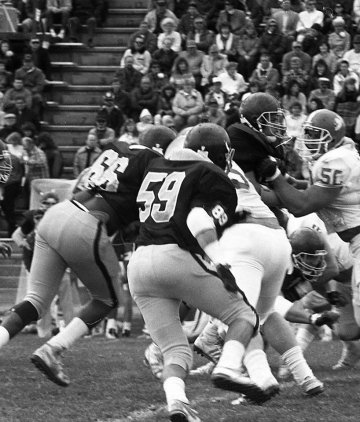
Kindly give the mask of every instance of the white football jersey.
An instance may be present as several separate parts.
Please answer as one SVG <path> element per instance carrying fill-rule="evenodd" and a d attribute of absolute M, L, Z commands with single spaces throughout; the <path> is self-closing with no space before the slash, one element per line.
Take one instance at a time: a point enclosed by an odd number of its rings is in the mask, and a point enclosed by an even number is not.
<path fill-rule="evenodd" d="M 339 147 L 332 150 L 326 153 L 315 162 L 311 170 L 313 184 L 324 188 L 341 187 L 341 192 L 331 204 L 317 212 L 317 213 L 324 222 L 329 233 L 336 232 L 340 232 L 360 225 L 360 157 L 355 147 L 354 141 L 346 137 L 345 143 Z"/>

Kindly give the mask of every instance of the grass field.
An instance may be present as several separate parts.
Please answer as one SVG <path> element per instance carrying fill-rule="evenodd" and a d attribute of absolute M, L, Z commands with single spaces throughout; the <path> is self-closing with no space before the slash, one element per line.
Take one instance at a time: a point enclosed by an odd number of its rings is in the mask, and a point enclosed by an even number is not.
<path fill-rule="evenodd" d="M 67 352 L 64 361 L 67 373 L 71 376 L 72 382 L 68 388 L 59 387 L 49 381 L 31 365 L 29 358 L 32 352 L 44 341 L 33 335 L 21 334 L 0 352 L 0 422 L 63 422 L 67 421 L 88 422 L 121 422 L 130 421 L 159 422 L 167 420 L 163 393 L 161 385 L 142 364 L 143 352 L 149 341 L 136 335 L 140 334 L 140 321 L 137 321 L 135 331 L 130 339 L 108 340 L 102 337 L 81 340 L 72 350 Z M 315 342 L 308 351 L 307 358 L 317 376 L 326 383 L 326 393 L 314 398 L 304 397 L 299 388 L 291 383 L 284 384 L 280 395 L 261 406 L 249 405 L 232 405 L 231 401 L 238 396 L 213 388 L 207 376 L 190 377 L 187 382 L 187 392 L 203 422 L 305 422 L 343 422 L 360 420 L 360 369 L 333 373 L 330 366 L 337 361 L 341 348 L 340 341 L 327 342 Z M 270 350 L 270 360 L 275 370 L 277 367 L 277 357 Z M 205 363 L 204 359 L 195 357 L 195 366 Z"/>

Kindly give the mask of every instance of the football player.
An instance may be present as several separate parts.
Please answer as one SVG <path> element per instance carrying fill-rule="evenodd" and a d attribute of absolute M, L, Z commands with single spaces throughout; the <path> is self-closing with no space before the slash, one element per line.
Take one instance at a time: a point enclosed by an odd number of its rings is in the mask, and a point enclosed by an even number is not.
<path fill-rule="evenodd" d="M 267 393 L 248 378 L 241 376 L 240 369 L 245 349 L 251 338 L 257 330 L 258 320 L 256 312 L 238 288 L 218 242 L 218 236 L 234 217 L 237 201 L 236 193 L 232 183 L 223 171 L 228 166 L 229 154 L 229 141 L 226 131 L 219 126 L 209 123 L 202 123 L 192 128 L 187 135 L 185 149 L 177 152 L 168 160 L 161 158 L 152 161 L 147 170 L 137 197 L 140 210 L 140 234 L 137 242 L 139 246 L 132 256 L 128 268 L 129 287 L 133 297 L 142 314 L 153 341 L 158 345 L 164 358 L 163 385 L 171 421 L 200 421 L 189 407 L 184 381 L 192 363 L 192 353 L 179 319 L 179 303 L 184 301 L 191 306 L 207 313 L 229 325 L 222 353 L 212 376 L 213 383 L 218 387 L 240 392 L 259 403 L 268 399 Z M 210 267 L 202 257 L 205 253 L 214 266 Z"/>
<path fill-rule="evenodd" d="M 112 236 L 132 222 L 138 219 L 138 209 L 136 205 L 136 196 L 141 183 L 144 170 L 150 161 L 160 155 L 156 152 L 142 146 L 131 146 L 119 142 L 109 146 L 91 167 L 86 183 L 86 189 L 75 194 L 73 198 L 62 202 L 49 209 L 40 223 L 37 230 L 33 260 L 29 280 L 29 290 L 24 300 L 13 307 L 4 319 L 0 328 L 0 347 L 3 346 L 30 322 L 39 319 L 47 309 L 56 293 L 66 268 L 70 267 L 87 288 L 91 296 L 91 300 L 63 330 L 34 352 L 32 362 L 54 382 L 62 386 L 67 386 L 70 382 L 69 377 L 64 373 L 60 360 L 60 353 L 68 348 L 97 324 L 113 309 L 117 307 L 118 301 L 116 288 L 119 275 L 119 262 L 111 242 Z M 176 134 L 168 128 L 158 127 L 153 129 L 152 135 L 168 144 L 175 138 Z"/>
<path fill-rule="evenodd" d="M 12 168 L 11 159 L 11 155 L 8 153 L 6 145 L 4 142 L 0 140 L 0 200 L 2 197 L 2 189 L 1 185 L 5 183 L 8 179 L 11 173 Z M 3 242 L 0 242 L 0 253 L 5 257 L 10 257 L 12 252 L 11 246 Z"/>

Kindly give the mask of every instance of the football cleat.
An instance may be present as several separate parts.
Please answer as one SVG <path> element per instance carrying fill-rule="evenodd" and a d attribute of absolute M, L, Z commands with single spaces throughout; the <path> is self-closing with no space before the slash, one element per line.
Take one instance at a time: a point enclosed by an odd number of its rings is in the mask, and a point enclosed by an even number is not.
<path fill-rule="evenodd" d="M 222 349 L 223 341 L 218 335 L 216 330 L 208 329 L 205 328 L 198 338 L 195 340 L 193 348 L 195 352 L 206 358 L 212 362 L 216 364 L 220 357 Z"/>
<path fill-rule="evenodd" d="M 131 331 L 127 329 L 123 329 L 122 332 L 122 337 L 130 337 L 131 335 Z"/>
<path fill-rule="evenodd" d="M 201 420 L 198 416 L 198 413 L 194 410 L 187 404 L 179 400 L 174 400 L 168 407 L 169 413 L 169 417 L 171 422 L 201 422 Z"/>
<path fill-rule="evenodd" d="M 189 375 L 191 376 L 204 375 L 210 375 L 212 372 L 215 366 L 216 365 L 212 362 L 208 362 L 208 363 L 190 371 Z"/>
<path fill-rule="evenodd" d="M 257 404 L 261 404 L 267 401 L 276 394 L 275 391 L 267 391 L 262 389 L 257 385 L 248 377 L 243 376 L 243 374 L 239 371 L 223 367 L 216 366 L 211 376 L 214 385 L 218 388 L 243 394 L 244 396 L 252 402 Z"/>
<path fill-rule="evenodd" d="M 340 313 L 336 311 L 325 311 L 320 314 L 315 314 L 318 315 L 312 322 L 312 324 L 319 327 L 325 325 L 326 325 L 330 328 L 332 328 L 334 323 L 338 321 L 340 317 Z"/>
<path fill-rule="evenodd" d="M 306 377 L 304 381 L 302 382 L 301 387 L 304 393 L 309 396 L 314 396 L 320 394 L 324 392 L 324 386 L 322 382 L 315 377 L 309 377 Z"/>
<path fill-rule="evenodd" d="M 113 340 L 119 339 L 118 338 L 118 334 L 115 328 L 109 328 L 111 329 L 106 329 L 105 337 L 108 339 Z"/>
<path fill-rule="evenodd" d="M 154 343 L 151 343 L 146 349 L 144 354 L 144 358 L 143 362 L 146 367 L 149 367 L 152 373 L 157 379 L 161 379 L 164 365 L 163 356 L 161 352 L 159 347 Z"/>
<path fill-rule="evenodd" d="M 63 366 L 61 360 L 61 352 L 54 350 L 56 349 L 48 344 L 44 344 L 34 352 L 31 358 L 31 362 L 53 382 L 61 386 L 65 387 L 70 384 L 70 380 L 68 376 L 63 372 Z"/>

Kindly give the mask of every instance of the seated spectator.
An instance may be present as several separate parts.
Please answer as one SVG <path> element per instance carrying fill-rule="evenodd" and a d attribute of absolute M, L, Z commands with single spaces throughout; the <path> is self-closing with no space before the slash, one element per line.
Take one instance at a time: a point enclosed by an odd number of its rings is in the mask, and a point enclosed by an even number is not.
<path fill-rule="evenodd" d="M 356 87 L 358 90 L 359 86 L 359 77 L 356 72 L 353 71 L 349 66 L 349 62 L 343 59 L 339 62 L 338 66 L 339 70 L 335 73 L 333 80 L 333 87 L 335 95 L 337 95 L 341 90 L 344 84 L 345 79 L 352 77 L 354 78 Z"/>
<path fill-rule="evenodd" d="M 325 41 L 326 43 L 326 38 L 322 32 L 322 29 L 320 25 L 315 23 L 305 35 L 302 40 L 302 50 L 308 54 L 312 57 L 316 55 L 320 52 L 320 45 L 322 45 Z"/>
<path fill-rule="evenodd" d="M 320 88 L 319 87 L 319 78 L 323 77 L 328 78 L 331 83 L 333 79 L 333 75 L 330 71 L 327 64 L 324 59 L 319 59 L 311 71 L 309 77 L 308 92 L 314 89 Z"/>
<path fill-rule="evenodd" d="M 43 132 L 38 135 L 37 142 L 39 146 L 44 152 L 46 156 L 48 165 L 50 178 L 61 178 L 63 167 L 63 161 L 61 153 L 59 149 L 54 140 L 48 132 Z"/>
<path fill-rule="evenodd" d="M 354 37 L 353 42 L 353 48 L 348 51 L 344 53 L 343 59 L 348 61 L 349 63 L 349 67 L 360 76 L 360 34 L 356 34 Z"/>
<path fill-rule="evenodd" d="M 162 90 L 164 86 L 168 85 L 169 81 L 169 80 L 168 76 L 160 71 L 160 66 L 158 62 L 154 60 L 153 60 L 151 64 L 149 73 L 146 75 L 148 76 L 155 91 L 159 94 Z"/>
<path fill-rule="evenodd" d="M 159 98 L 157 111 L 157 115 L 163 116 L 166 115 L 173 115 L 172 107 L 173 105 L 173 100 L 175 96 L 176 92 L 175 88 L 172 84 L 168 84 L 163 87 L 163 88 L 160 94 L 159 93 Z"/>
<path fill-rule="evenodd" d="M 35 125 L 31 122 L 26 122 L 20 126 L 20 133 L 21 133 L 23 137 L 29 137 L 33 139 L 35 141 L 36 145 L 38 145 L 37 141 L 38 135 L 38 131 Z"/>
<path fill-rule="evenodd" d="M 134 67 L 134 58 L 131 54 L 124 59 L 124 67 L 117 70 L 115 74 L 116 78 L 118 78 L 121 85 L 126 92 L 130 93 L 135 87 L 139 86 L 141 79 L 143 75 L 138 71 Z"/>
<path fill-rule="evenodd" d="M 154 89 L 148 76 L 143 76 L 141 80 L 140 85 L 132 90 L 131 95 L 131 115 L 134 120 L 138 122 L 140 114 L 144 108 L 148 109 L 151 115 L 153 116 L 156 114 L 158 101 L 158 93 Z"/>
<path fill-rule="evenodd" d="M 172 18 L 177 26 L 178 24 L 178 19 L 176 16 L 171 10 L 167 8 L 166 0 L 157 0 L 155 7 L 146 14 L 144 20 L 148 23 L 149 29 L 151 32 L 157 35 L 161 33 L 162 31 L 160 24 L 162 20 L 168 17 Z"/>
<path fill-rule="evenodd" d="M 112 81 L 111 84 L 111 91 L 113 95 L 114 99 L 114 103 L 122 112 L 124 116 L 127 116 L 131 107 L 131 101 L 129 93 L 124 90 L 122 84 L 119 79 L 115 77 Z"/>
<path fill-rule="evenodd" d="M 139 72 L 143 75 L 147 74 L 149 70 L 151 61 L 151 56 L 150 52 L 146 50 L 144 42 L 144 38 L 141 34 L 134 39 L 134 43 L 132 47 L 126 50 L 125 51 L 120 62 L 120 66 L 121 68 L 125 67 L 125 58 L 131 55 L 134 59 L 133 67 Z"/>
<path fill-rule="evenodd" d="M 327 42 L 325 41 L 319 45 L 319 53 L 314 56 L 313 59 L 313 68 L 314 68 L 316 64 L 320 59 L 325 61 L 327 65 L 327 67 L 332 76 L 333 76 L 336 71 L 337 67 L 337 58 L 333 51 L 330 48 Z"/>
<path fill-rule="evenodd" d="M 0 61 L 0 91 L 1 93 L 5 93 L 9 88 L 11 88 L 13 76 L 12 73 L 6 70 L 5 67 L 4 63 Z"/>
<path fill-rule="evenodd" d="M 36 114 L 31 108 L 27 107 L 25 100 L 23 97 L 19 97 L 15 100 L 15 104 L 14 113 L 16 117 L 16 123 L 18 127 L 22 128 L 24 124 L 28 123 L 32 123 L 34 126 L 37 132 L 39 132 L 41 127 L 40 122 L 37 115 Z"/>
<path fill-rule="evenodd" d="M 22 79 L 24 83 L 24 87 L 30 89 L 32 96 L 32 109 L 40 120 L 42 118 L 43 108 L 43 92 L 46 82 L 44 74 L 39 68 L 35 67 L 32 55 L 25 54 L 23 60 L 23 66 L 15 72 L 15 79 Z"/>
<path fill-rule="evenodd" d="M 343 86 L 336 96 L 335 101 L 334 111 L 340 115 L 344 120 L 346 128 L 346 136 L 354 138 L 355 134 L 355 126 L 356 120 L 359 114 L 360 108 L 360 96 L 359 85 L 356 85 L 356 80 L 351 76 L 345 79 Z"/>
<path fill-rule="evenodd" d="M 173 103 L 173 111 L 175 115 L 174 118 L 176 130 L 179 132 L 183 127 L 188 126 L 194 126 L 199 122 L 199 118 L 204 108 L 204 104 L 202 96 L 200 92 L 195 89 L 195 81 L 193 77 L 184 80 L 183 88 L 176 93 Z"/>
<path fill-rule="evenodd" d="M 223 110 L 225 106 L 226 100 L 226 95 L 222 90 L 222 83 L 220 78 L 219 77 L 215 77 L 212 79 L 212 83 L 209 87 L 208 93 L 205 96 L 205 105 L 209 105 L 208 104 L 210 100 L 215 99 L 219 106 L 219 108 Z"/>
<path fill-rule="evenodd" d="M 194 78 L 195 78 L 196 88 L 199 89 L 201 85 L 201 81 L 202 77 L 201 72 L 201 67 L 204 56 L 204 52 L 198 50 L 196 44 L 194 40 L 190 39 L 186 41 L 186 50 L 179 53 L 179 57 L 182 57 L 186 59 L 189 65 L 189 68 Z"/>
<path fill-rule="evenodd" d="M 13 87 L 8 89 L 5 93 L 3 99 L 3 107 L 4 111 L 9 112 L 13 112 L 15 109 L 15 101 L 19 98 L 23 98 L 28 108 L 32 108 L 32 94 L 30 90 L 24 87 L 24 80 L 20 77 L 15 77 L 13 84 Z"/>
<path fill-rule="evenodd" d="M 106 0 L 72 0 L 72 7 L 69 20 L 68 19 L 69 31 L 69 37 L 72 42 L 78 42 L 80 35 L 82 25 L 86 25 L 87 29 L 87 44 L 90 48 L 94 46 L 94 40 L 96 27 L 101 26 L 104 22 L 106 6 Z"/>
<path fill-rule="evenodd" d="M 112 92 L 106 92 L 103 98 L 103 104 L 100 108 L 98 113 L 106 119 L 108 127 L 114 130 L 116 138 L 120 135 L 120 130 L 123 124 L 125 119 L 123 114 L 121 110 L 115 105 L 115 98 Z"/>
<path fill-rule="evenodd" d="M 323 32 L 328 35 L 333 29 L 333 20 L 338 17 L 340 17 L 344 20 L 345 24 L 345 29 L 352 37 L 353 33 L 353 22 L 351 14 L 346 11 L 343 4 L 336 2 L 334 6 L 330 5 L 331 13 L 324 13 Z"/>
<path fill-rule="evenodd" d="M 215 38 L 214 32 L 210 30 L 206 27 L 205 20 L 202 16 L 196 16 L 194 20 L 194 29 L 187 34 L 187 39 L 194 40 L 196 44 L 198 49 L 206 53 L 208 52 L 209 48 L 214 42 L 214 36 Z"/>
<path fill-rule="evenodd" d="M 260 60 L 256 68 L 249 79 L 249 82 L 257 82 L 259 87 L 260 91 L 265 92 L 268 88 L 272 89 L 276 88 L 280 81 L 280 75 L 278 70 L 274 68 L 270 60 L 270 56 L 267 54 L 263 54 L 260 56 Z"/>
<path fill-rule="evenodd" d="M 227 56 L 220 53 L 218 48 L 216 44 L 212 44 L 214 45 L 210 46 L 208 54 L 204 56 L 201 68 L 202 79 L 201 84 L 203 87 L 207 87 L 208 85 L 212 83 L 212 79 L 217 76 L 221 73 L 225 71 L 225 68 L 228 62 Z"/>
<path fill-rule="evenodd" d="M 345 22 L 343 18 L 338 17 L 333 20 L 334 31 L 329 34 L 328 39 L 330 50 L 332 50 L 337 58 L 340 59 L 343 57 L 344 53 L 350 49 L 351 40 L 351 36 L 345 29 Z"/>
<path fill-rule="evenodd" d="M 12 73 L 10 74 L 14 74 L 16 70 L 20 67 L 22 63 L 21 59 L 18 54 L 16 54 L 10 49 L 10 45 L 8 40 L 5 39 L 0 41 L 0 60 L 3 64 L 4 62 L 5 69 L 6 71 Z"/>
<path fill-rule="evenodd" d="M 176 131 L 175 126 L 174 118 L 172 116 L 168 115 L 163 115 L 160 121 L 160 124 L 173 130 Z"/>
<path fill-rule="evenodd" d="M 322 76 L 319 80 L 319 88 L 311 91 L 308 98 L 308 106 L 310 109 L 310 104 L 313 99 L 316 98 L 322 102 L 323 108 L 326 108 L 330 110 L 334 110 L 335 99 L 335 95 L 334 91 L 331 87 L 330 80 Z"/>
<path fill-rule="evenodd" d="M 314 24 L 318 24 L 322 28 L 323 24 L 324 15 L 322 11 L 316 9 L 316 0 L 305 0 L 305 10 L 299 13 L 299 20 L 297 26 L 298 39 L 301 43 L 306 34 L 307 35 Z"/>
<path fill-rule="evenodd" d="M 262 0 L 261 3 L 264 15 L 265 20 L 266 20 L 272 16 L 275 13 L 281 10 L 281 0 Z"/>
<path fill-rule="evenodd" d="M 242 75 L 237 72 L 237 62 L 229 62 L 226 66 L 226 71 L 218 75 L 217 80 L 221 80 L 221 88 L 224 93 L 229 96 L 235 94 L 240 94 L 244 93 L 247 89 L 248 85 L 245 81 Z"/>
<path fill-rule="evenodd" d="M 125 142 L 131 145 L 132 144 L 138 144 L 139 142 L 139 134 L 134 120 L 132 119 L 126 119 L 121 129 L 120 134 L 118 141 L 123 142 Z"/>
<path fill-rule="evenodd" d="M 79 148 L 75 154 L 74 159 L 73 166 L 73 170 L 74 178 L 76 178 L 80 175 L 82 171 L 91 166 L 100 155 L 102 152 L 98 145 L 98 140 L 96 135 L 89 133 L 86 140 L 85 145 Z"/>
<path fill-rule="evenodd" d="M 220 25 L 219 32 L 215 38 L 215 42 L 219 49 L 219 53 L 226 55 L 229 61 L 237 61 L 238 57 L 238 50 L 237 52 L 239 41 L 239 37 L 234 34 L 235 33 L 230 32 L 230 26 L 226 21 Z"/>
<path fill-rule="evenodd" d="M 0 140 L 1 140 L 5 141 L 9 135 L 15 132 L 20 132 L 20 127 L 17 126 L 16 121 L 16 117 L 14 113 L 8 113 L 4 115 L 4 124 L 3 128 L 0 129 Z"/>
<path fill-rule="evenodd" d="M 223 110 L 220 108 L 218 103 L 215 98 L 211 98 L 207 103 L 205 112 L 203 114 L 207 122 L 218 124 L 220 126 L 225 127 L 226 123 L 226 116 Z"/>
<path fill-rule="evenodd" d="M 12 132 L 11 134 L 6 137 L 5 142 L 11 155 L 18 157 L 21 160 L 23 160 L 24 150 L 24 148 L 22 144 L 22 137 L 20 133 L 18 132 Z"/>
<path fill-rule="evenodd" d="M 307 115 L 303 106 L 300 102 L 294 101 L 287 110 L 290 112 L 285 114 L 285 120 L 287 128 L 287 134 L 291 137 L 299 137 L 302 133 L 302 127 L 304 122 L 306 121 Z"/>
<path fill-rule="evenodd" d="M 184 81 L 190 78 L 192 78 L 192 74 L 188 61 L 183 57 L 178 57 L 175 61 L 173 67 L 170 78 L 169 82 L 175 86 L 176 90 L 182 89 L 183 87 Z"/>
<path fill-rule="evenodd" d="M 237 95 L 233 95 L 233 96 L 228 97 L 224 109 L 224 111 L 226 115 L 226 128 L 230 126 L 231 124 L 236 123 L 240 123 L 240 115 L 239 111 L 240 105 L 240 101 Z"/>
<path fill-rule="evenodd" d="M 139 141 L 141 144 L 141 137 L 148 129 L 154 125 L 154 119 L 152 115 L 149 111 L 148 109 L 144 108 L 141 112 L 139 117 L 139 121 L 136 123 L 136 127 L 139 134 Z"/>
<path fill-rule="evenodd" d="M 288 87 L 291 80 L 296 80 L 300 86 L 300 91 L 305 91 L 309 80 L 309 73 L 302 68 L 302 62 L 299 57 L 293 56 L 290 60 L 290 67 L 288 71 L 284 72 L 283 71 L 282 86 L 286 90 Z"/>
<path fill-rule="evenodd" d="M 140 36 L 143 40 L 145 49 L 152 55 L 157 48 L 157 39 L 156 35 L 152 33 L 149 29 L 149 27 L 148 22 L 144 20 L 140 23 L 139 30 L 132 34 L 129 38 L 128 44 L 128 48 L 132 48 L 134 44 L 135 39 Z"/>
<path fill-rule="evenodd" d="M 255 68 L 257 63 L 259 47 L 259 42 L 260 42 L 255 26 L 252 24 L 247 24 L 243 34 L 239 37 L 237 49 L 238 57 L 238 72 L 242 74 L 246 80 L 247 80 Z"/>
<path fill-rule="evenodd" d="M 282 60 L 283 55 L 287 52 L 287 40 L 285 36 L 280 32 L 277 23 L 272 17 L 268 22 L 265 30 L 260 37 L 259 44 L 259 52 L 268 54 L 272 63 L 274 67 L 278 68 Z"/>
<path fill-rule="evenodd" d="M 292 42 L 292 50 L 284 54 L 282 61 L 282 65 L 281 69 L 283 74 L 288 71 L 290 70 L 290 61 L 293 57 L 297 57 L 301 59 L 302 67 L 306 72 L 310 72 L 312 64 L 312 57 L 308 54 L 303 51 L 302 52 L 302 47 L 301 43 L 296 40 Z"/>
<path fill-rule="evenodd" d="M 200 15 L 197 9 L 197 5 L 196 1 L 192 0 L 190 2 L 189 0 L 187 11 L 182 15 L 181 15 L 177 30 L 180 34 L 183 41 L 183 45 L 185 45 L 185 41 L 187 40 L 188 36 L 189 33 L 194 32 L 195 26 L 194 22 L 196 18 L 200 16 Z"/>
<path fill-rule="evenodd" d="M 360 29 L 360 0 L 354 0 L 353 3 L 353 8 L 352 13 L 353 11 L 353 17 L 355 22 L 357 26 L 357 33 Z"/>
<path fill-rule="evenodd" d="M 50 55 L 48 49 L 42 47 L 40 41 L 39 37 L 32 37 L 29 43 L 29 51 L 25 52 L 32 55 L 32 56 L 35 67 L 39 68 L 44 73 L 46 80 L 51 80 L 51 62 Z"/>
<path fill-rule="evenodd" d="M 176 31 L 176 23 L 174 19 L 168 17 L 161 20 L 161 26 L 162 32 L 158 34 L 157 43 L 158 50 L 162 47 L 164 39 L 171 39 L 172 41 L 171 49 L 177 53 L 181 50 L 181 44 L 182 42 L 180 33 Z"/>
<path fill-rule="evenodd" d="M 220 10 L 219 16 L 217 20 L 216 27 L 217 31 L 220 32 L 221 25 L 224 23 L 228 23 L 230 27 L 231 32 L 236 35 L 240 35 L 245 27 L 246 21 L 246 15 L 244 11 L 235 8 L 235 0 L 225 0 L 224 5 L 224 10 Z"/>
<path fill-rule="evenodd" d="M 59 37 L 60 39 L 64 39 L 72 7 L 72 0 L 46 0 L 46 11 L 45 15 L 48 27 L 50 31 L 50 35 L 54 38 Z M 57 35 L 55 31 L 54 23 L 61 23 L 61 29 Z"/>
<path fill-rule="evenodd" d="M 39 25 L 41 19 L 44 15 L 46 7 L 46 2 L 42 1 L 37 2 L 29 0 L 26 1 L 22 0 L 13 0 L 12 3 L 14 7 L 18 9 L 19 13 L 18 14 L 19 27 L 20 26 L 22 32 L 27 35 L 35 35 Z M 40 11 L 40 16 L 36 14 L 38 8 Z"/>
<path fill-rule="evenodd" d="M 97 145 L 102 149 L 107 145 L 115 141 L 115 133 L 113 129 L 107 126 L 107 121 L 106 117 L 101 113 L 97 113 L 96 119 L 95 126 L 90 129 L 88 133 L 90 135 L 94 135 L 97 141 Z"/>
<path fill-rule="evenodd" d="M 282 34 L 287 37 L 289 41 L 294 41 L 296 37 L 297 29 L 297 25 L 299 20 L 299 16 L 297 12 L 291 10 L 291 0 L 284 0 L 281 5 L 281 9 L 276 11 L 272 13 L 272 17 L 276 22 L 279 29 Z"/>
<path fill-rule="evenodd" d="M 302 113 L 306 113 L 306 109 L 307 101 L 306 95 L 301 91 L 301 86 L 297 80 L 290 80 L 281 101 L 283 110 L 290 110 L 293 103 L 300 104 Z"/>
<path fill-rule="evenodd" d="M 162 44 L 162 48 L 156 50 L 153 54 L 153 60 L 160 64 L 160 71 L 166 75 L 169 79 L 175 61 L 178 56 L 176 52 L 171 49 L 172 44 L 172 40 L 165 38 Z"/>

